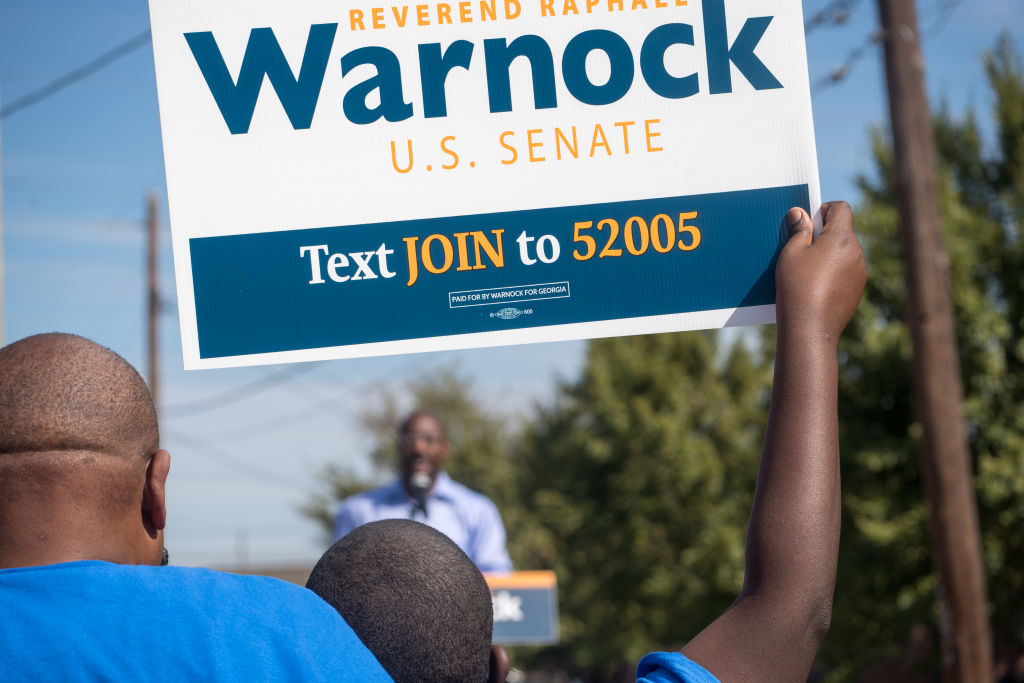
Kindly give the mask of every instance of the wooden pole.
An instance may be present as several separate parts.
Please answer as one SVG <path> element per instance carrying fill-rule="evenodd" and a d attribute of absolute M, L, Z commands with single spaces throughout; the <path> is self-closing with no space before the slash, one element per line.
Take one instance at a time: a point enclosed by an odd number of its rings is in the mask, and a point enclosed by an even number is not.
<path fill-rule="evenodd" d="M 885 60 L 901 223 L 900 229 L 913 349 L 913 378 L 915 413 L 923 428 L 921 464 L 929 507 L 933 562 L 937 572 L 944 673 L 947 681 L 961 683 L 983 683 L 992 681 L 992 659 L 978 519 L 962 405 L 962 390 L 950 291 L 949 262 L 944 244 L 932 126 L 924 82 L 924 63 L 920 48 L 916 12 L 913 0 L 877 0 L 884 36 Z"/>

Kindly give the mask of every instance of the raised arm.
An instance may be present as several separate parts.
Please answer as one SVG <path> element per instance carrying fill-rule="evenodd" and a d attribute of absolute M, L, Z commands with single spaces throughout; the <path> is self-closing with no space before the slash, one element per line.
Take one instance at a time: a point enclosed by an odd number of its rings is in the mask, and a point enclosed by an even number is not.
<path fill-rule="evenodd" d="M 852 214 L 847 203 L 823 204 L 824 230 L 813 241 L 811 221 L 805 211 L 793 208 L 788 215 L 792 233 L 780 256 L 776 275 L 777 297 L 777 345 L 773 391 L 746 543 L 744 587 L 734 605 L 680 650 L 723 681 L 806 681 L 817 647 L 829 628 L 840 532 L 840 492 L 837 399 L 837 340 L 855 312 L 867 277 L 862 249 L 852 231 Z"/>

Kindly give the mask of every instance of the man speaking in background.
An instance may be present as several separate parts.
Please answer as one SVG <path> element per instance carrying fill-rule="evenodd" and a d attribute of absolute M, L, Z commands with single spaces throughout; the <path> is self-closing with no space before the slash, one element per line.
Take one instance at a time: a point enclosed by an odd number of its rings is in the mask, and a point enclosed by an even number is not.
<path fill-rule="evenodd" d="M 449 453 L 449 446 L 444 425 L 436 415 L 426 410 L 415 410 L 400 425 L 398 448 L 400 477 L 391 484 L 350 497 L 340 504 L 334 520 L 333 537 L 334 542 L 362 524 L 387 519 L 409 519 L 421 522 L 447 535 L 463 550 L 482 572 L 505 573 L 512 571 L 512 564 L 507 551 L 505 530 L 498 509 L 488 498 L 452 480 L 442 469 Z"/>

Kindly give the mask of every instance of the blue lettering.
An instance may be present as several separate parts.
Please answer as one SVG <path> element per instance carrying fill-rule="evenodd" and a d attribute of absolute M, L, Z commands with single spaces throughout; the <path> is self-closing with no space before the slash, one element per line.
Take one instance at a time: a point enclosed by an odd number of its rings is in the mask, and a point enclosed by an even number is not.
<path fill-rule="evenodd" d="M 507 44 L 505 38 L 485 39 L 484 44 L 489 106 L 491 113 L 512 111 L 509 70 L 512 60 L 524 55 L 530 61 L 535 109 L 555 108 L 557 106 L 552 55 L 547 43 L 540 37 L 535 35 L 524 35 Z"/>
<path fill-rule="evenodd" d="M 237 80 L 233 80 L 211 31 L 183 34 L 231 134 L 245 134 L 249 130 L 264 78 L 268 79 L 294 129 L 306 129 L 311 126 L 337 30 L 337 23 L 311 25 L 298 77 L 294 75 L 271 28 L 252 28 Z M 625 39 L 613 31 L 596 29 L 581 32 L 568 42 L 561 57 L 561 75 L 568 93 L 581 103 L 598 106 L 614 103 L 630 92 L 635 76 L 634 54 Z M 731 46 L 728 41 L 724 0 L 701 0 L 709 94 L 732 93 L 732 66 L 758 91 L 784 87 L 754 52 L 774 17 L 747 18 Z M 346 118 L 357 126 L 380 121 L 397 122 L 413 117 L 414 105 L 404 99 L 400 61 L 394 52 L 382 46 L 364 46 L 350 51 L 340 59 L 342 79 L 362 65 L 372 66 L 376 73 L 346 90 L 341 104 Z M 488 106 L 491 113 L 512 112 L 511 65 L 522 56 L 529 64 L 535 110 L 557 107 L 554 59 L 548 43 L 538 35 L 523 35 L 509 42 L 506 38 L 483 39 Z M 696 72 L 680 77 L 670 74 L 665 63 L 666 53 L 672 45 L 695 46 L 694 27 L 684 23 L 669 23 L 654 28 L 644 39 L 638 60 L 643 79 L 654 94 L 670 99 L 688 98 L 700 92 L 700 81 Z M 439 118 L 448 116 L 446 81 L 456 67 L 469 71 L 475 45 L 468 40 L 456 40 L 443 50 L 440 43 L 418 44 L 419 72 L 424 118 Z M 595 49 L 606 53 L 611 71 L 606 83 L 595 85 L 587 74 L 586 61 Z M 371 107 L 367 103 L 374 90 L 379 92 L 379 104 Z"/>
<path fill-rule="evenodd" d="M 734 64 L 740 72 L 756 90 L 776 89 L 784 87 L 753 52 L 758 45 L 773 17 L 747 18 L 732 46 L 728 46 L 724 0 L 702 0 L 702 7 L 710 94 L 732 93 L 731 72 L 730 64 Z"/>
<path fill-rule="evenodd" d="M 447 115 L 445 83 L 448 74 L 453 68 L 460 67 L 468 70 L 474 46 L 470 41 L 458 40 L 450 45 L 442 54 L 440 43 L 418 45 L 424 114 L 425 118 L 443 117 Z"/>
<path fill-rule="evenodd" d="M 228 127 L 232 134 L 243 134 L 248 132 L 264 76 L 268 77 L 294 129 L 306 129 L 310 127 L 324 77 L 337 26 L 333 24 L 311 25 L 299 74 L 296 80 L 271 28 L 252 28 L 244 55 L 237 82 L 233 81 L 212 33 L 208 31 L 183 34 Z"/>
<path fill-rule="evenodd" d="M 403 100 L 400 65 L 396 55 L 387 48 L 372 46 L 357 49 L 346 54 L 341 61 L 342 73 L 343 77 L 356 67 L 365 64 L 373 65 L 377 70 L 377 75 L 354 86 L 344 96 L 343 107 L 346 117 L 353 123 L 363 125 L 373 123 L 382 117 L 389 122 L 403 121 L 413 115 L 413 106 Z M 370 109 L 366 104 L 366 98 L 374 89 L 379 89 L 380 103 L 376 108 Z"/>
<path fill-rule="evenodd" d="M 589 30 L 576 35 L 566 46 L 562 59 L 562 72 L 566 87 L 575 98 L 584 103 L 594 105 L 604 105 L 620 100 L 628 91 L 634 78 L 634 63 L 631 51 L 625 40 L 616 33 L 605 30 Z M 607 54 L 610 64 L 610 76 L 608 81 L 600 86 L 594 85 L 589 79 L 586 72 L 586 58 L 592 50 L 601 50 Z"/>
<path fill-rule="evenodd" d="M 700 88 L 697 74 L 693 73 L 684 77 L 674 77 L 667 72 L 664 62 L 664 57 L 668 47 L 674 44 L 694 45 L 693 27 L 687 24 L 675 23 L 660 26 L 653 30 L 644 41 L 641 51 L 640 61 L 641 69 L 644 79 L 653 92 L 665 98 L 684 98 L 696 94 Z"/>

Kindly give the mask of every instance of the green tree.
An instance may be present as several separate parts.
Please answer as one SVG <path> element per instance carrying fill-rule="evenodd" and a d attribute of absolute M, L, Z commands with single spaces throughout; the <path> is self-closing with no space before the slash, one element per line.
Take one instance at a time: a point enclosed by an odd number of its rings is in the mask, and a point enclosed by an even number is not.
<path fill-rule="evenodd" d="M 856 226 L 869 259 L 870 277 L 862 306 L 840 344 L 840 404 L 844 491 L 844 524 L 833 628 L 823 647 L 823 657 L 834 664 L 832 679 L 845 680 L 874 662 L 899 656 L 916 624 L 929 626 L 932 653 L 916 663 L 922 672 L 938 672 L 936 581 L 930 558 L 927 522 L 918 462 L 920 427 L 913 418 L 906 302 L 899 248 L 894 171 L 889 143 L 877 132 L 874 139 L 875 175 L 860 179 L 861 197 Z M 1024 76 L 1008 37 L 984 61 L 995 99 L 996 146 L 987 153 L 973 113 L 958 120 L 943 109 L 934 120 L 943 210 L 964 392 L 964 403 L 979 506 L 989 597 L 1018 596 L 991 601 L 992 628 L 997 647 L 997 665 L 1023 653 L 1024 575 L 1024 440 L 1024 247 L 1021 242 L 1024 201 Z"/>
<path fill-rule="evenodd" d="M 723 362 L 715 363 L 714 338 L 708 335 L 673 335 L 592 342 L 582 379 L 562 388 L 561 398 L 528 429 L 520 470 L 522 494 L 540 521 L 527 549 L 538 564 L 559 572 L 564 658 L 597 679 L 617 662 L 632 661 L 652 647 L 677 647 L 727 607 L 741 585 L 743 536 L 764 420 L 771 333 L 765 335 L 765 359 L 738 348 Z M 875 172 L 861 179 L 857 229 L 869 258 L 870 276 L 864 302 L 840 344 L 840 426 L 843 458 L 844 526 L 832 630 L 822 646 L 819 669 L 832 681 L 864 679 L 883 661 L 904 658 L 904 668 L 887 671 L 929 676 L 939 672 L 937 585 L 930 558 L 927 516 L 918 464 L 920 426 L 913 420 L 909 338 L 891 150 L 882 133 L 874 134 Z M 998 668 L 1024 654 L 1024 447 L 1024 74 L 1007 37 L 984 61 L 994 98 L 995 145 L 987 150 L 973 113 L 958 119 L 943 108 L 934 121 L 969 436 L 979 508 Z M 905 661 L 909 642 L 921 640 L 922 626 L 928 648 Z"/>
<path fill-rule="evenodd" d="M 744 529 L 752 498 L 769 386 L 767 364 L 741 344 L 733 345 L 725 358 L 716 358 L 717 333 L 686 333 L 591 341 L 581 379 L 562 387 L 556 404 L 543 409 L 528 428 L 520 449 L 519 488 L 536 524 L 520 549 L 531 567 L 555 569 L 559 580 L 562 664 L 595 680 L 615 680 L 647 651 L 658 648 L 676 649 L 732 602 L 741 587 Z"/>

